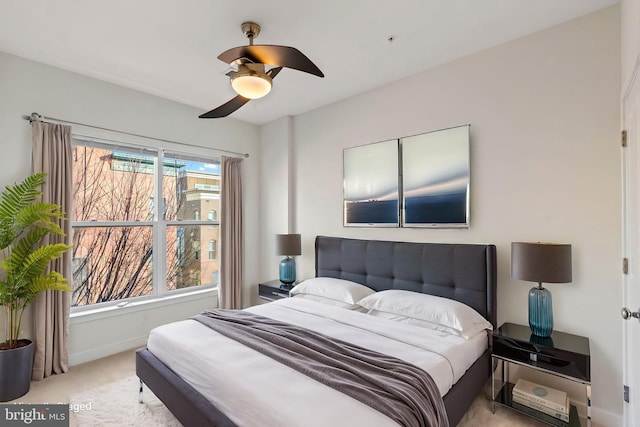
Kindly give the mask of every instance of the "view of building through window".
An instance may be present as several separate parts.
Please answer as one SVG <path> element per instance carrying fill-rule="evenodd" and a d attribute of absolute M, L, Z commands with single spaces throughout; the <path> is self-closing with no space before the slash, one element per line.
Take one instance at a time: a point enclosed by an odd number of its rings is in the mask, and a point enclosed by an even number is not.
<path fill-rule="evenodd" d="M 145 296 L 161 296 L 170 291 L 197 286 L 218 286 L 218 255 L 216 249 L 219 243 L 218 216 L 220 205 L 220 163 L 213 159 L 195 161 L 179 154 L 164 156 L 161 150 L 140 150 L 136 152 L 102 143 L 97 143 L 75 139 L 73 162 L 73 211 L 71 216 L 73 231 L 73 306 L 83 306 Z M 162 205 L 156 205 L 157 195 L 161 195 Z M 208 213 L 206 219 L 201 219 L 200 212 Z"/>

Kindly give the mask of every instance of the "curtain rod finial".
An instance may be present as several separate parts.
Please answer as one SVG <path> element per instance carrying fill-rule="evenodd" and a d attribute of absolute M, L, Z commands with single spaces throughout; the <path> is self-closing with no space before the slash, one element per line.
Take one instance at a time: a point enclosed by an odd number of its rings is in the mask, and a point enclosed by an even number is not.
<path fill-rule="evenodd" d="M 35 121 L 39 122 L 42 121 L 42 116 L 35 112 L 32 112 L 30 116 L 30 121 Z"/>

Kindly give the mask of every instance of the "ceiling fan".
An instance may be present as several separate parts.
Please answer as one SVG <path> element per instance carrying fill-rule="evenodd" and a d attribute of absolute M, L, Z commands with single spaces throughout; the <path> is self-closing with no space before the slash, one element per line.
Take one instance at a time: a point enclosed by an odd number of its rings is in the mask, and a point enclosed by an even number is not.
<path fill-rule="evenodd" d="M 253 40 L 260 34 L 260 26 L 253 22 L 244 22 L 241 26 L 242 33 L 249 39 L 249 45 L 232 48 L 220 54 L 219 59 L 233 66 L 237 66 L 237 70 L 226 73 L 230 78 L 232 87 L 239 94 L 224 104 L 199 116 L 199 118 L 218 118 L 227 116 L 235 111 L 251 100 L 263 97 L 271 90 L 272 81 L 283 68 L 291 68 L 318 76 L 324 77 L 323 73 L 312 61 L 296 48 L 276 45 L 254 45 Z M 266 65 L 274 66 L 266 71 Z"/>

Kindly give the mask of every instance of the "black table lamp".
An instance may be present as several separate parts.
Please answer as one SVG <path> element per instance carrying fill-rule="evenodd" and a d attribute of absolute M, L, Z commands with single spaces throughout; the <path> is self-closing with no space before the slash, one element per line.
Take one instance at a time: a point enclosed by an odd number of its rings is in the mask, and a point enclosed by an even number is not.
<path fill-rule="evenodd" d="M 286 285 L 290 285 L 294 283 L 296 279 L 296 267 L 295 260 L 291 257 L 301 255 L 301 234 L 278 234 L 276 237 L 276 255 L 285 255 L 285 258 L 280 262 L 279 269 L 279 278 L 281 282 Z"/>
<path fill-rule="evenodd" d="M 553 320 L 552 297 L 550 291 L 542 286 L 542 282 L 551 283 L 568 283 L 572 281 L 572 267 L 571 244 L 512 242 L 511 253 L 511 276 L 516 279 L 528 281 L 537 282 L 538 286 L 531 289 L 528 296 L 529 304 L 528 310 L 530 327 L 533 334 L 542 337 L 549 337 L 553 330 Z"/>

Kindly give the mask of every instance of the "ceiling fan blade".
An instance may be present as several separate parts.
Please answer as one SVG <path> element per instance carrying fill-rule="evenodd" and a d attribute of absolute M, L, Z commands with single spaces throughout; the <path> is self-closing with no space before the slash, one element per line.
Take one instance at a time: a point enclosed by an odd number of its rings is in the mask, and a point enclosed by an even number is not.
<path fill-rule="evenodd" d="M 222 105 L 214 109 L 199 116 L 199 118 L 218 118 L 225 117 L 234 112 L 245 104 L 251 100 L 239 95 Z"/>
<path fill-rule="evenodd" d="M 229 64 L 240 58 L 246 58 L 252 62 L 290 68 L 315 75 L 319 77 L 325 77 L 322 72 L 310 59 L 297 49 L 292 47 L 273 45 L 250 45 L 246 46 L 241 46 L 230 49 L 220 54 L 217 58 Z"/>
<path fill-rule="evenodd" d="M 273 79 L 277 76 L 277 74 L 281 71 L 283 67 L 276 67 L 267 71 L 266 74 Z"/>

